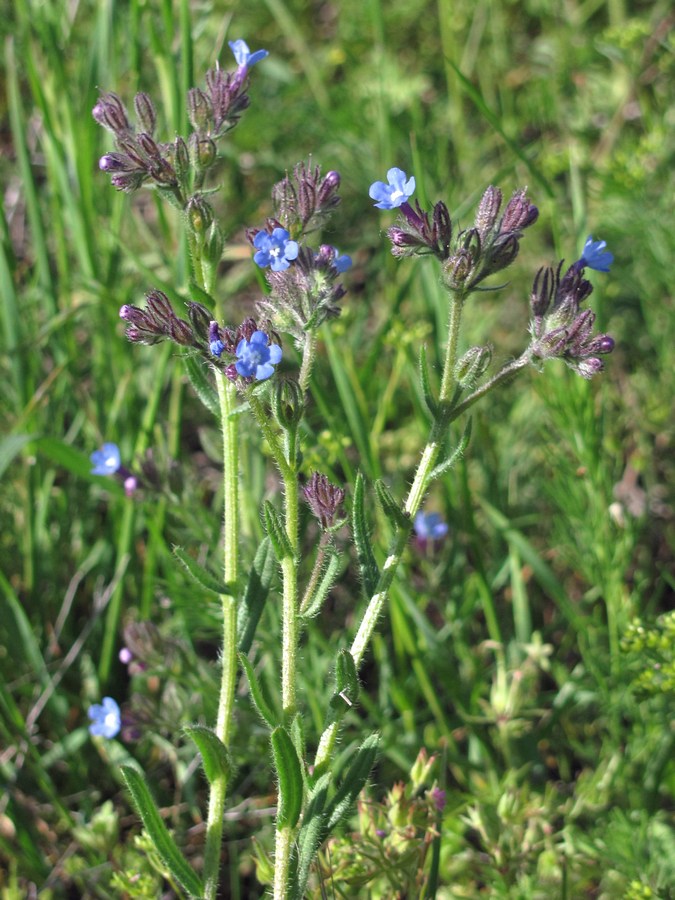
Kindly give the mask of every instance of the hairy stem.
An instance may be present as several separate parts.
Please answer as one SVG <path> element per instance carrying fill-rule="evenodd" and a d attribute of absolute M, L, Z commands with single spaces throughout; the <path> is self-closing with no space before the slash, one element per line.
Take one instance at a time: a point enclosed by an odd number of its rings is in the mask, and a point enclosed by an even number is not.
<path fill-rule="evenodd" d="M 223 569 L 225 583 L 234 590 L 239 573 L 238 533 L 239 529 L 238 476 L 238 418 L 232 414 L 236 401 L 236 389 L 223 373 L 216 372 L 223 442 L 224 552 Z M 222 665 L 217 719 L 215 733 L 227 748 L 231 730 L 237 667 L 236 603 L 233 596 L 221 595 L 223 616 Z M 203 875 L 206 900 L 215 900 L 218 889 L 223 822 L 227 784 L 226 776 L 221 776 L 210 787 Z"/>

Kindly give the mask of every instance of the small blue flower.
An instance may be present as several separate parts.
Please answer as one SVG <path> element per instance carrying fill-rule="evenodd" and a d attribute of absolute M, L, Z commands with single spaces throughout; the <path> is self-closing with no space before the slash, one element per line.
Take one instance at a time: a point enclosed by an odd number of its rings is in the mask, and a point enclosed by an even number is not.
<path fill-rule="evenodd" d="M 593 241 L 592 235 L 589 235 L 584 246 L 582 256 L 579 261 L 581 266 L 590 268 L 600 272 L 608 273 L 613 262 L 614 258 L 612 253 L 606 250 L 607 245 L 605 241 Z"/>
<path fill-rule="evenodd" d="M 101 449 L 92 453 L 90 459 L 94 466 L 90 473 L 97 475 L 112 475 L 120 469 L 121 465 L 120 451 L 117 445 L 113 443 L 104 443 Z"/>
<path fill-rule="evenodd" d="M 374 205 L 381 209 L 391 209 L 400 207 L 415 192 L 415 177 L 406 180 L 406 173 L 395 167 L 387 171 L 388 183 L 374 182 L 369 188 L 369 196 L 377 201 Z"/>
<path fill-rule="evenodd" d="M 256 380 L 261 381 L 270 377 L 274 372 L 274 366 L 281 362 L 282 352 L 280 345 L 268 343 L 268 337 L 264 332 L 254 331 L 249 341 L 244 337 L 239 343 L 236 349 L 237 360 L 235 367 L 238 374 L 244 377 L 254 376 Z"/>
<path fill-rule="evenodd" d="M 268 51 L 263 49 L 251 53 L 248 46 L 245 41 L 241 39 L 228 42 L 237 63 L 240 68 L 249 68 L 269 55 Z"/>
<path fill-rule="evenodd" d="M 352 260 L 350 256 L 346 254 L 340 255 L 337 248 L 333 247 L 335 254 L 332 264 L 333 268 L 340 274 L 348 270 L 352 265 Z"/>
<path fill-rule="evenodd" d="M 445 537 L 448 531 L 448 525 L 442 519 L 439 513 L 425 513 L 421 511 L 417 513 L 414 522 L 414 528 L 416 536 L 422 540 L 437 540 Z"/>
<path fill-rule="evenodd" d="M 271 266 L 273 271 L 282 271 L 289 268 L 290 261 L 297 259 L 299 248 L 298 243 L 289 239 L 289 232 L 283 228 L 277 227 L 269 234 L 265 231 L 260 231 L 256 234 L 253 243 L 258 252 L 254 256 L 254 262 L 261 267 Z"/>
<path fill-rule="evenodd" d="M 121 724 L 121 715 L 120 708 L 116 701 L 110 697 L 104 697 L 101 705 L 97 704 L 91 705 L 88 710 L 88 715 L 92 722 L 88 729 L 93 736 L 99 736 L 109 739 L 114 738 L 120 730 Z"/>

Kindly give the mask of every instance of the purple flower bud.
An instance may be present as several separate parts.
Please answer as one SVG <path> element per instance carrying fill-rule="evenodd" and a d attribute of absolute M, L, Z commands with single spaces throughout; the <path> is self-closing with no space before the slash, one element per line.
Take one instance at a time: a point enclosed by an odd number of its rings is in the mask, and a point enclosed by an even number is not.
<path fill-rule="evenodd" d="M 157 117 L 155 109 L 150 97 L 146 94 L 141 92 L 137 94 L 134 99 L 134 107 L 140 124 L 143 131 L 147 132 L 151 135 L 154 133 Z"/>
<path fill-rule="evenodd" d="M 213 122 L 213 108 L 208 96 L 205 92 L 198 88 L 191 88 L 188 92 L 188 118 L 193 128 L 199 133 L 208 133 Z"/>
<path fill-rule="evenodd" d="M 114 92 L 109 92 L 101 95 L 93 109 L 92 114 L 95 120 L 101 125 L 116 135 L 130 131 L 130 126 L 126 109 L 118 96 Z"/>
<path fill-rule="evenodd" d="M 309 481 L 302 489 L 303 496 L 321 525 L 322 529 L 329 529 L 334 525 L 345 496 L 344 490 L 332 484 L 325 475 L 314 471 Z"/>
<path fill-rule="evenodd" d="M 538 210 L 528 199 L 526 195 L 526 189 L 522 189 L 514 194 L 506 206 L 499 228 L 501 234 L 505 234 L 517 232 L 533 224 L 536 220 L 538 216 Z"/>
<path fill-rule="evenodd" d="M 475 227 L 483 239 L 493 228 L 502 203 L 502 192 L 491 184 L 485 191 L 478 208 L 475 219 Z"/>

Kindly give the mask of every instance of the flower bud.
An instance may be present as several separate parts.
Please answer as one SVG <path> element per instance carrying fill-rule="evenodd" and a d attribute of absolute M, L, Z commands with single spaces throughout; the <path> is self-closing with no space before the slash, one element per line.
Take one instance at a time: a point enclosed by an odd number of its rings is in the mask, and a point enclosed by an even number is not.
<path fill-rule="evenodd" d="M 188 317 L 192 326 L 194 334 L 200 339 L 205 342 L 208 340 L 211 317 L 208 309 L 201 304 L 193 301 L 188 301 L 186 304 L 188 312 Z"/>
<path fill-rule="evenodd" d="M 118 96 L 114 92 L 109 92 L 101 95 L 92 111 L 93 118 L 101 125 L 116 135 L 130 131 L 130 126 L 126 109 Z"/>
<path fill-rule="evenodd" d="M 213 223 L 214 218 L 212 209 L 209 203 L 200 195 L 195 195 L 187 202 L 186 212 L 189 224 L 194 234 L 200 236 L 204 235 Z"/>
<path fill-rule="evenodd" d="M 306 501 L 324 530 L 331 528 L 335 523 L 345 496 L 344 490 L 332 484 L 325 475 L 315 472 L 311 477 L 307 485 L 302 488 L 302 492 Z"/>
<path fill-rule="evenodd" d="M 538 211 L 537 207 L 530 203 L 526 195 L 526 189 L 522 189 L 513 195 L 506 207 L 499 228 L 501 234 L 507 234 L 517 232 L 529 226 L 535 222 L 538 216 Z"/>
<path fill-rule="evenodd" d="M 550 305 L 555 290 L 556 280 L 554 272 L 551 267 L 541 267 L 535 277 L 530 297 L 530 303 L 533 316 L 538 317 L 544 316 Z"/>
<path fill-rule="evenodd" d="M 213 109 L 210 101 L 205 92 L 198 88 L 191 88 L 188 92 L 188 98 L 187 102 L 188 110 L 188 117 L 191 124 L 197 133 L 208 133 L 213 123 Z"/>
<path fill-rule="evenodd" d="M 303 392 L 297 381 L 289 379 L 280 378 L 275 380 L 271 397 L 271 405 L 273 413 L 280 426 L 285 429 L 291 428 L 299 423 L 303 417 L 305 405 Z"/>
<path fill-rule="evenodd" d="M 455 379 L 464 390 L 471 390 L 476 384 L 479 378 L 485 373 L 492 359 L 492 349 L 486 346 L 484 347 L 476 346 L 469 349 L 458 361 L 454 370 Z"/>
<path fill-rule="evenodd" d="M 475 227 L 483 239 L 491 231 L 496 221 L 502 201 L 502 192 L 497 188 L 491 185 L 486 190 L 482 198 L 476 213 L 475 222 Z"/>
<path fill-rule="evenodd" d="M 150 97 L 146 94 L 141 92 L 137 94 L 134 99 L 134 105 L 137 117 L 143 131 L 153 135 L 155 128 L 157 117 L 155 109 Z"/>
<path fill-rule="evenodd" d="M 187 145 L 182 137 L 178 136 L 174 141 L 173 154 L 173 161 L 177 176 L 181 182 L 185 181 L 190 169 L 190 157 Z"/>
<path fill-rule="evenodd" d="M 322 206 L 340 186 L 341 177 L 337 171 L 329 171 L 324 178 L 319 188 L 318 197 L 319 206 Z"/>
<path fill-rule="evenodd" d="M 222 253 L 224 245 L 224 236 L 218 224 L 214 221 L 211 226 L 204 245 L 204 256 L 206 260 L 210 265 L 214 266 L 218 265 L 222 257 Z"/>
<path fill-rule="evenodd" d="M 473 259 L 469 251 L 465 249 L 460 249 L 453 254 L 443 265 L 444 279 L 449 288 L 456 289 L 462 288 L 474 269 Z"/>
<path fill-rule="evenodd" d="M 196 134 L 190 135 L 190 147 L 191 155 L 194 165 L 203 170 L 210 168 L 216 160 L 217 154 L 217 149 L 214 141 L 207 137 L 200 137 Z"/>
<path fill-rule="evenodd" d="M 447 258 L 452 237 L 452 224 L 450 215 L 447 207 L 441 200 L 434 205 L 432 216 L 432 236 L 433 242 L 438 248 L 443 258 Z"/>

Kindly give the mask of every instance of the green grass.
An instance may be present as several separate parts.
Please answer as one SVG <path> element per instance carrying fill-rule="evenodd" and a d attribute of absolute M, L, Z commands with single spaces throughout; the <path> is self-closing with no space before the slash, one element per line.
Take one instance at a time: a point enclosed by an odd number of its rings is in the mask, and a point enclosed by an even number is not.
<path fill-rule="evenodd" d="M 622 647 L 622 637 L 635 615 L 647 626 L 673 605 L 673 345 L 674 49 L 667 2 L 420 2 L 312 4 L 267 0 L 226 9 L 169 0 L 67 4 L 16 0 L 2 26 L 0 281 L 1 306 L 0 581 L 0 891 L 3 898 L 25 897 L 32 882 L 42 898 L 120 896 L 111 874 L 124 866 L 143 872 L 145 897 L 160 896 L 161 882 L 133 842 L 139 833 L 117 766 L 137 757 L 188 857 L 199 860 L 205 787 L 181 725 L 214 717 L 210 685 L 218 650 L 218 609 L 200 596 L 171 553 L 175 544 L 212 563 L 220 536 L 218 434 L 188 385 L 175 352 L 126 342 L 117 310 L 157 286 L 178 302 L 189 296 L 186 241 L 179 217 L 149 194 L 117 195 L 96 162 L 111 143 L 89 115 L 100 90 L 151 93 L 163 111 L 161 130 L 168 140 L 185 126 L 184 94 L 217 59 L 230 66 L 229 38 L 271 50 L 252 78 L 252 105 L 226 143 L 215 204 L 227 225 L 229 243 L 217 286 L 234 324 L 259 290 L 243 231 L 270 214 L 269 191 L 282 172 L 307 156 L 342 175 L 342 203 L 325 238 L 354 257 L 343 314 L 323 337 L 305 436 L 305 462 L 351 483 L 357 468 L 403 496 L 428 428 L 417 379 L 418 346 L 424 341 L 437 372 L 445 301 L 434 261 L 395 261 L 386 246 L 384 219 L 367 198 L 368 186 L 394 164 L 416 174 L 420 201 L 446 200 L 454 218 L 468 223 L 485 186 L 497 182 L 507 194 L 526 183 L 541 213 L 502 292 L 474 298 L 466 312 L 466 344 L 490 340 L 500 361 L 517 354 L 526 342 L 528 294 L 537 267 L 578 253 L 588 232 L 607 240 L 617 259 L 609 276 L 594 273 L 593 309 L 618 344 L 604 374 L 588 385 L 554 362 L 542 374 L 529 370 L 475 411 L 471 443 L 462 464 L 436 485 L 428 502 L 450 522 L 450 539 L 426 559 L 410 547 L 363 675 L 362 698 L 340 744 L 346 760 L 367 733 L 380 730 L 384 746 L 369 795 L 375 805 L 408 773 L 421 747 L 440 755 L 433 774 L 448 791 L 437 861 L 437 897 L 672 897 L 675 833 L 666 814 L 675 796 L 670 692 L 641 693 L 634 684 L 641 662 Z M 233 749 L 237 771 L 226 829 L 230 897 L 258 897 L 250 837 L 272 848 L 274 787 L 259 760 L 268 758 L 266 734 L 242 692 Z M 305 641 L 300 674 L 308 741 L 314 747 L 332 686 L 331 651 L 349 643 L 361 604 L 355 560 L 345 560 L 345 574 Z M 89 453 L 110 439 L 137 468 L 149 449 L 166 490 L 130 503 L 117 486 L 90 476 Z M 261 538 L 260 503 L 275 492 L 275 475 L 259 461 L 259 434 L 244 416 L 243 529 L 250 559 Z M 86 708 L 106 693 L 143 707 L 142 741 L 95 746 L 86 731 Z M 392 881 L 358 889 L 339 879 L 365 839 L 346 836 L 327 849 L 322 869 L 328 896 L 385 898 Z M 152 673 L 130 680 L 117 659 L 125 624 L 148 618 L 160 630 L 146 641 Z M 272 696 L 278 628 L 276 603 L 269 603 L 255 639 L 261 680 Z M 387 546 L 387 522 L 372 512 L 376 555 Z"/>

